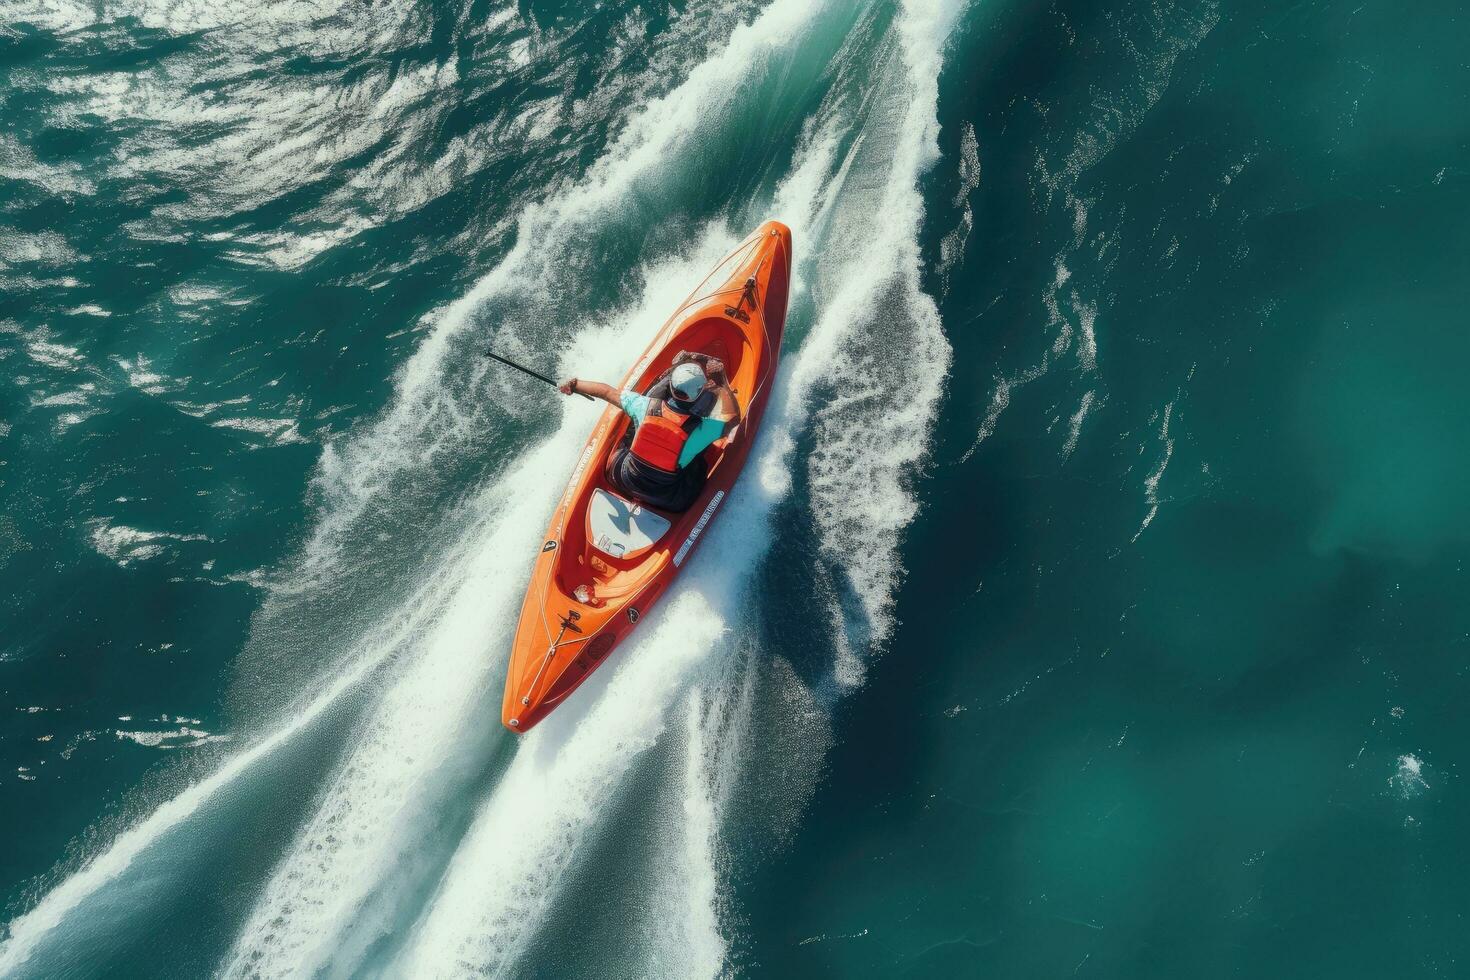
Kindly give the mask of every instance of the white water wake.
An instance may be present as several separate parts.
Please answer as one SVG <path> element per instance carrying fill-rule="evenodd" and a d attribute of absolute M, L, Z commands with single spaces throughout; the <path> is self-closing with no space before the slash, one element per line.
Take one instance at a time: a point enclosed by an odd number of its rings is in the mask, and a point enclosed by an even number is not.
<path fill-rule="evenodd" d="M 384 893 L 435 827 L 429 816 L 455 793 L 453 781 L 429 787 L 401 757 L 408 742 L 419 765 L 465 752 L 458 731 L 493 722 L 494 706 L 483 694 L 487 685 L 502 672 L 515 610 L 502 605 L 500 617 L 476 617 L 473 630 L 461 633 L 456 616 L 420 637 L 430 653 L 406 671 L 383 700 L 318 811 L 281 863 L 227 959 L 226 975 L 287 976 L 324 968 L 350 971 L 401 910 Z M 586 182 L 522 216 L 518 244 L 500 265 L 445 313 L 403 372 L 396 407 L 341 457 L 350 479 L 340 479 L 337 461 L 327 463 L 335 503 L 312 548 L 349 523 L 407 461 L 421 461 L 458 434 L 435 428 L 432 421 L 455 396 L 443 383 L 454 337 L 473 323 L 476 311 L 496 294 L 533 284 L 550 291 L 555 280 L 554 260 L 573 246 L 579 231 L 620 202 L 675 146 L 697 135 L 700 120 L 740 93 L 740 75 L 761 66 L 767 51 L 780 46 L 796 48 L 818 5 L 782 0 L 734 34 L 722 53 L 692 71 L 686 82 L 636 118 Z M 608 324 L 585 327 L 571 339 L 564 363 L 615 378 L 638 355 L 650 331 L 739 237 L 715 227 L 692 253 L 643 272 L 647 286 L 638 308 Z M 573 401 L 557 434 L 535 450 L 536 457 L 571 459 L 596 411 Z M 543 513 L 516 516 L 531 535 L 540 532 L 552 502 L 543 488 L 558 485 L 563 474 L 528 474 L 512 481 L 517 495 L 542 502 Z M 491 565 L 503 555 L 530 556 L 535 549 L 496 541 L 486 549 Z M 523 753 L 501 783 L 513 787 L 528 764 Z M 503 584 L 516 591 L 524 576 L 503 576 Z M 597 697 L 597 682 L 579 696 L 584 703 Z M 438 705 L 428 716 L 412 706 Z M 468 687 L 478 692 L 473 698 L 459 696 Z"/>
<path fill-rule="evenodd" d="M 421 623 L 412 641 L 413 655 L 368 716 L 343 767 L 278 868 L 235 943 L 224 972 L 229 976 L 292 976 L 330 967 L 333 972 L 354 972 L 362 955 L 406 911 L 396 905 L 414 874 L 435 872 L 433 864 L 419 867 L 426 840 L 439 830 L 436 814 L 466 793 L 491 750 L 491 737 L 506 738 L 499 725 L 499 689 L 530 562 L 555 500 L 544 488 L 560 485 L 599 408 L 571 401 L 557 432 L 524 456 L 474 510 L 482 511 L 469 561 L 438 584 L 451 597 L 438 617 Z M 637 356 L 651 324 L 683 298 L 683 291 L 734 243 L 717 235 L 702 252 L 658 268 L 641 307 L 579 336 L 568 356 L 614 376 Z"/>
<path fill-rule="evenodd" d="M 833 89 L 814 116 L 772 209 L 793 228 L 797 253 L 792 296 L 821 310 L 787 359 L 749 471 L 682 582 L 629 647 L 569 704 L 522 741 L 509 768 L 484 797 L 466 834 L 438 855 L 442 810 L 471 790 L 493 756 L 500 675 L 525 571 L 553 500 L 540 491 L 559 484 L 596 411 L 572 401 L 559 429 L 463 508 L 469 529 L 394 619 L 392 635 L 364 645 L 330 687 L 281 728 L 140 822 L 13 924 L 0 954 L 0 974 L 18 967 L 81 903 L 127 869 L 133 859 L 309 724 L 345 691 L 388 661 L 395 673 L 361 724 L 344 762 L 270 879 L 223 965 L 226 975 L 281 976 L 378 970 L 421 977 L 497 972 L 512 966 L 542 929 L 573 862 L 640 756 L 668 733 L 680 743 L 682 766 L 670 791 L 681 802 L 653 905 L 680 914 L 654 936 L 646 973 L 676 976 L 715 975 L 726 963 L 728 938 L 718 872 L 721 824 L 736 785 L 751 716 L 752 672 L 721 670 L 743 635 L 752 576 L 771 547 L 771 515 L 804 479 L 822 554 L 855 602 L 833 604 L 836 685 L 859 683 L 865 649 L 887 636 L 900 570 L 895 549 L 916 508 L 911 482 L 950 359 L 933 303 L 920 287 L 918 178 L 934 159 L 939 56 L 955 12 L 945 3 L 909 2 L 872 63 L 872 79 Z M 584 183 L 522 215 L 516 247 L 476 288 L 443 313 L 400 376 L 396 401 L 382 419 L 323 463 L 328 503 L 308 552 L 308 570 L 332 570 L 341 532 L 407 473 L 465 440 L 474 426 L 442 379 L 455 358 L 454 342 L 493 296 L 556 286 L 556 263 L 586 230 L 649 178 L 773 51 L 796 50 L 826 5 L 778 0 L 674 92 L 636 118 Z M 646 288 L 635 309 L 576 331 L 563 364 L 616 377 L 683 293 L 739 236 L 718 224 L 685 256 L 642 270 Z M 814 437 L 818 447 L 797 470 L 797 440 Z M 401 938 L 388 937 L 405 920 L 413 924 Z"/>
<path fill-rule="evenodd" d="M 812 288 L 823 311 L 796 354 L 788 356 L 748 474 L 654 631 L 629 649 L 585 718 L 556 718 L 530 735 L 507 776 L 492 791 L 391 974 L 442 977 L 506 973 L 544 926 L 562 882 L 636 760 L 674 724 L 686 740 L 682 778 L 671 790 L 683 801 L 681 827 L 671 828 L 663 895 L 658 901 L 678 924 L 654 933 L 647 971 L 652 976 L 717 976 L 726 960 L 717 873 L 718 829 L 730 785 L 732 754 L 712 747 L 739 742 L 750 713 L 736 709 L 749 698 L 749 676 L 727 675 L 723 685 L 716 665 L 734 655 L 751 574 L 771 545 L 769 518 L 792 488 L 795 441 L 811 422 L 809 395 L 841 363 L 845 390 L 815 414 L 822 447 L 807 462 L 823 548 L 843 569 L 859 596 L 869 638 L 885 635 L 896 571 L 896 539 L 915 511 L 907 474 L 928 443 L 903 433 L 923 430 L 941 392 L 950 354 L 932 301 L 920 288 L 918 176 L 935 159 L 938 53 L 954 14 L 938 4 L 905 6 L 898 56 L 869 98 L 829 102 L 776 197 L 775 216 L 791 224 L 799 255 L 821 256 L 797 263 L 794 292 Z M 709 704 L 697 685 L 701 676 L 718 685 Z M 871 114 L 864 129 L 851 112 L 858 105 Z M 879 229 L 868 219 L 876 212 L 891 217 Z M 854 666 L 842 663 L 837 672 L 850 679 Z M 907 392 L 901 405 L 887 397 L 895 391 Z"/>
<path fill-rule="evenodd" d="M 776 47 L 800 45 L 803 29 L 819 5 L 785 0 L 751 24 L 736 29 L 719 55 L 695 68 L 685 83 L 635 117 L 586 179 L 561 197 L 531 208 L 521 217 L 516 247 L 502 263 L 456 303 L 438 314 L 432 330 L 399 375 L 396 398 L 384 418 L 339 448 L 328 447 L 318 479 L 328 497 L 297 576 L 276 584 L 279 592 L 308 591 L 320 578 L 337 573 L 343 538 L 365 511 L 394 490 L 393 482 L 476 436 L 474 421 L 442 382 L 455 354 L 451 341 L 476 323 L 475 314 L 492 296 L 523 291 L 528 282 L 554 289 L 557 261 L 578 244 L 578 230 L 594 224 L 619 203 L 637 180 L 660 168 L 680 144 L 700 135 L 699 115 L 738 95 L 741 76 Z M 384 644 L 371 636 L 347 655 L 318 697 L 293 710 L 282 725 L 116 837 L 110 845 L 44 895 L 34 908 L 12 921 L 0 950 L 0 976 L 15 971 L 74 909 L 128 869 L 141 854 L 302 731 L 410 638 L 423 642 L 436 613 L 416 614 L 425 597 L 455 591 L 461 581 L 483 581 L 482 569 L 468 576 L 451 571 L 432 574 L 394 618 L 406 621 L 396 641 Z M 566 361 L 616 377 L 636 355 L 649 332 L 683 296 L 678 288 L 704 274 L 714 258 L 688 269 L 670 268 L 653 280 L 674 284 L 655 308 L 638 311 L 636 326 L 622 322 L 628 343 L 612 344 L 605 328 L 585 329 L 573 342 Z M 481 517 L 508 499 L 543 500 L 542 512 L 517 513 L 507 524 L 539 533 L 552 499 L 537 492 L 564 479 L 558 462 L 546 473 L 528 459 L 506 485 L 489 490 L 479 502 Z M 538 460 L 561 460 L 573 454 L 590 417 L 575 403 L 562 430 L 532 454 Z M 462 662 L 493 673 L 497 660 L 482 655 L 504 639 L 510 615 L 504 615 L 463 650 Z M 328 883 L 325 898 L 305 898 L 328 923 L 346 921 L 351 906 L 326 908 L 334 901 L 359 898 L 368 888 Z M 379 718 L 364 731 L 367 744 L 388 751 L 414 729 Z M 530 555 L 532 551 L 502 537 L 490 549 L 484 532 L 470 531 L 458 544 L 484 555 Z M 428 673 L 452 668 L 444 645 L 468 638 L 453 624 L 426 638 L 434 655 Z M 333 784 L 339 796 L 372 791 L 373 776 L 363 774 L 361 761 Z M 254 919 L 237 944 L 234 961 L 264 959 L 244 941 L 257 933 Z M 414 713 L 414 678 L 408 678 L 398 702 Z M 463 608 L 468 596 L 451 613 L 449 622 L 470 625 L 473 614 Z M 313 948 L 311 935 L 285 940 L 294 948 Z M 328 834 L 335 817 L 320 817 L 310 826 Z M 398 793 L 416 789 L 410 778 L 392 783 Z M 266 894 L 293 905 L 277 883 Z M 317 939 L 331 932 L 324 923 L 308 930 Z M 282 872 L 298 883 L 303 875 Z M 498 583 L 516 581 L 501 573 Z M 436 729 L 446 739 L 447 725 Z"/>

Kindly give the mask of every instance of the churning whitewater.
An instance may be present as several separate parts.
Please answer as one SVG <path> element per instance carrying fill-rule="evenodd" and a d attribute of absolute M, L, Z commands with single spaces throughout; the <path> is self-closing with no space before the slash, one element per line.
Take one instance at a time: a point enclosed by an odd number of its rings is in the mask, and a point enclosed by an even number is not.
<path fill-rule="evenodd" d="M 604 894 L 625 913 L 626 947 L 570 954 L 613 975 L 716 976 L 728 966 L 742 913 L 730 903 L 723 836 L 759 806 L 774 840 L 805 802 L 826 745 L 828 712 L 891 630 L 900 540 L 917 507 L 906 476 L 928 451 L 921 437 L 940 397 L 950 354 L 933 300 L 920 288 L 920 177 L 936 158 L 938 78 L 954 5 L 916 0 L 899 5 L 775 0 L 679 71 L 679 84 L 630 115 L 583 176 L 526 205 L 513 220 L 513 247 L 462 298 L 427 318 L 386 411 L 329 447 L 314 478 L 320 512 L 299 556 L 276 578 L 240 667 L 242 685 L 292 657 L 314 666 L 276 682 L 284 710 L 249 692 L 237 750 L 105 839 L 13 921 L 0 953 L 0 974 L 41 976 L 67 960 L 66 948 L 126 932 L 125 897 L 141 875 L 187 873 L 196 828 L 250 803 L 253 783 L 280 767 L 315 766 L 321 774 L 272 866 L 260 869 L 219 970 L 228 977 L 547 975 L 549 950 L 579 943 L 557 912 L 610 885 L 597 866 L 614 861 L 633 899 Z M 495 723 L 509 644 L 538 537 L 598 410 L 578 399 L 565 400 L 554 432 L 535 426 L 546 399 L 473 355 L 487 340 L 527 359 L 557 349 L 561 374 L 615 379 L 713 262 L 767 215 L 791 226 L 796 255 L 785 361 L 751 463 L 690 568 L 635 641 L 548 721 L 518 742 Z M 816 591 L 818 661 L 793 666 L 751 605 L 752 588 L 774 564 L 800 563 Z M 742 139 L 767 110 L 757 178 L 716 215 L 689 222 L 684 201 L 708 175 L 707 154 Z M 455 479 L 455 463 L 499 424 L 527 433 L 487 481 L 444 509 L 425 488 Z M 370 555 L 379 525 L 397 521 L 421 526 L 432 545 L 409 582 L 392 585 Z M 620 854 L 614 824 L 635 798 L 663 800 L 652 812 L 656 854 Z M 772 539 L 771 520 L 783 507 L 803 510 L 814 531 L 810 550 Z M 755 724 L 794 747 L 775 786 L 749 733 Z M 622 263 L 621 288 L 579 281 L 595 261 Z M 328 640 L 306 620 L 330 606 L 346 627 Z M 392 600 L 346 616 L 340 609 L 381 587 Z"/>

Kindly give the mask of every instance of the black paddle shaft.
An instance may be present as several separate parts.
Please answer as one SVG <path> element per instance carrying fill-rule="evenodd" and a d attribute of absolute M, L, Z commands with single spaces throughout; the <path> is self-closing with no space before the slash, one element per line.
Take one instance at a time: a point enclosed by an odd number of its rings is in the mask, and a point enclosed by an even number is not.
<path fill-rule="evenodd" d="M 489 357 L 554 387 L 559 388 L 559 384 L 551 378 L 499 355 L 493 351 L 486 349 L 485 354 Z M 576 392 L 588 400 L 595 400 L 592 396 L 580 392 Z"/>

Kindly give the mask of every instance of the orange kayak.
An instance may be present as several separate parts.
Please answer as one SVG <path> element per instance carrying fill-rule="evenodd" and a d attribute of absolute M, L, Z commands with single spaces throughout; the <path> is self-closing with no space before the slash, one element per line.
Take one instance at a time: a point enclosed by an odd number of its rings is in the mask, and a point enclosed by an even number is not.
<path fill-rule="evenodd" d="M 514 732 L 526 733 L 573 693 L 632 633 L 684 567 L 741 473 L 772 389 L 787 311 L 791 256 L 791 231 L 780 222 L 768 221 L 721 261 L 665 324 L 620 385 L 643 393 L 665 372 L 681 349 L 721 358 L 739 409 L 739 424 L 704 452 L 709 475 L 699 498 L 683 513 L 666 512 L 628 500 L 605 477 L 605 463 L 628 429 L 630 418 L 610 405 L 598 420 L 552 517 L 532 573 L 512 649 L 503 702 L 502 722 Z"/>

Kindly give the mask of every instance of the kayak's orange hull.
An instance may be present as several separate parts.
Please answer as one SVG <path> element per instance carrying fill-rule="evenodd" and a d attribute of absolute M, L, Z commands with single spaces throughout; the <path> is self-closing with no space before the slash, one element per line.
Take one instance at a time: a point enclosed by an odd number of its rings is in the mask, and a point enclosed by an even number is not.
<path fill-rule="evenodd" d="M 711 468 L 701 497 L 683 514 L 662 513 L 672 525 L 653 548 L 631 560 L 613 558 L 593 548 L 585 530 L 585 510 L 595 489 L 614 490 L 603 475 L 606 461 L 630 422 L 618 409 L 608 406 L 597 423 L 553 515 L 533 571 L 514 640 L 503 701 L 502 722 L 514 732 L 527 732 L 561 703 L 629 637 L 684 566 L 742 470 L 771 391 L 786 317 L 791 257 L 790 229 L 775 221 L 765 223 L 717 267 L 669 319 L 620 386 L 643 391 L 666 370 L 679 350 L 712 354 L 723 359 L 742 412 L 736 433 L 707 450 Z M 753 303 L 745 289 L 752 275 L 755 280 Z M 575 597 L 580 586 L 588 601 Z"/>

